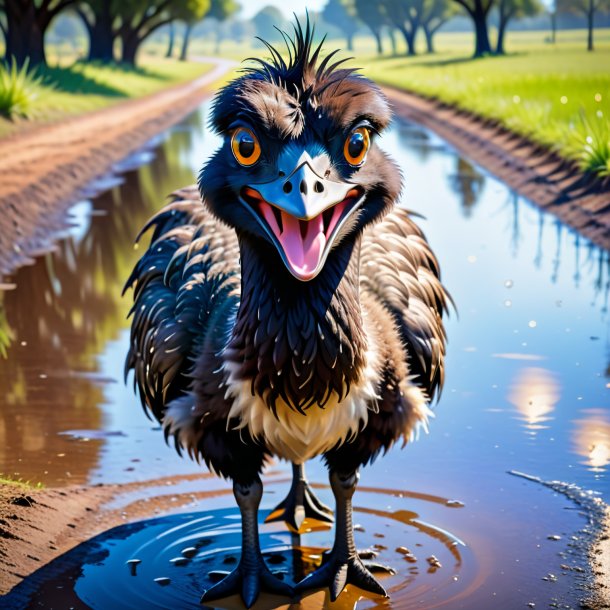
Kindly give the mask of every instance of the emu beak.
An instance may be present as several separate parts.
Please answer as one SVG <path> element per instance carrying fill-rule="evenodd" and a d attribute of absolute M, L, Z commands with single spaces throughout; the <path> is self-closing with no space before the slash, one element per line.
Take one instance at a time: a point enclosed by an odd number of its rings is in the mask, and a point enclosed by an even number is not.
<path fill-rule="evenodd" d="M 320 272 L 341 226 L 364 199 L 364 190 L 357 185 L 329 180 L 317 174 L 308 161 L 304 161 L 287 177 L 283 176 L 271 182 L 242 187 L 241 198 L 255 214 L 257 219 L 278 249 L 282 259 L 293 276 L 302 281 L 311 280 Z"/>

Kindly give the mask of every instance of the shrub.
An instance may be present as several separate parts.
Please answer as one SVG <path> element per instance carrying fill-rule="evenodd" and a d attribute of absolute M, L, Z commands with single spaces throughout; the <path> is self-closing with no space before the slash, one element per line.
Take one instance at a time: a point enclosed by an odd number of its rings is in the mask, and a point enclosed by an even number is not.
<path fill-rule="evenodd" d="M 29 64 L 27 60 L 22 67 L 18 68 L 14 60 L 10 66 L 0 63 L 0 114 L 11 119 L 17 116 L 26 117 L 31 116 L 37 99 L 41 93 L 42 77 L 29 70 Z"/>

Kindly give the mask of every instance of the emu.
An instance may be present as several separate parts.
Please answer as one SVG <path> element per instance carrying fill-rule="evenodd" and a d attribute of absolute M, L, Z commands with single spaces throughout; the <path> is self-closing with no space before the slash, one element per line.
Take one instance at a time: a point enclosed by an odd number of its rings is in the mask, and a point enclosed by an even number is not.
<path fill-rule="evenodd" d="M 293 462 L 294 480 L 289 495 L 275 513 L 297 530 L 305 517 L 332 521 L 332 512 L 318 500 L 306 480 L 302 465 L 314 456 L 323 455 L 336 503 L 335 541 L 327 561 L 295 587 L 298 592 L 327 587 L 334 601 L 348 583 L 375 594 L 387 594 L 355 551 L 351 510 L 360 469 L 401 439 L 406 442 L 430 416 L 429 403 L 442 386 L 446 338 L 442 320 L 449 302 L 434 254 L 409 213 L 395 207 L 401 190 L 401 171 L 375 141 L 391 120 L 389 104 L 378 87 L 334 58 L 337 50 L 321 58 L 322 44 L 314 46 L 309 19 L 303 28 L 297 20 L 292 38 L 286 35 L 287 60 L 270 44 L 271 59 L 256 61 L 216 94 L 210 122 L 224 141 L 200 172 L 198 186 L 182 189 L 142 230 L 153 229 L 151 242 L 126 284 L 134 290 L 132 330 L 126 370 L 133 369 L 142 404 L 162 423 L 166 438 L 173 436 L 177 449 L 204 461 L 213 472 L 232 480 L 234 494 L 242 516 L 242 555 L 236 570 L 204 593 L 202 603 L 238 593 L 250 608 L 261 590 L 291 596 L 294 588 L 276 578 L 264 564 L 258 539 L 258 508 L 262 494 L 261 470 L 272 455 Z"/>

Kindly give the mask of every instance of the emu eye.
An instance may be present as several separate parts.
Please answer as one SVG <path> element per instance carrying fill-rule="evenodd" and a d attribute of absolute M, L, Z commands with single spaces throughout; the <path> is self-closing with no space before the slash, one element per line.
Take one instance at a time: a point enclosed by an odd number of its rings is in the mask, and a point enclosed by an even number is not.
<path fill-rule="evenodd" d="M 258 140 L 252 131 L 244 127 L 239 127 L 232 135 L 231 143 L 232 151 L 237 161 L 244 166 L 251 166 L 257 162 L 261 153 L 261 149 Z"/>
<path fill-rule="evenodd" d="M 360 166 L 364 161 L 370 145 L 370 137 L 369 130 L 365 127 L 361 127 L 354 130 L 347 138 L 344 145 L 344 155 L 348 163 L 353 166 Z"/>

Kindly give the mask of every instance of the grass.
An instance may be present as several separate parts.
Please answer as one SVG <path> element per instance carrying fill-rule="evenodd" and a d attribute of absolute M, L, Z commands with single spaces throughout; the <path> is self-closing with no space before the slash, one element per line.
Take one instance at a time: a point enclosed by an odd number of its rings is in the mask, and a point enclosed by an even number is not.
<path fill-rule="evenodd" d="M 0 473 L 0 485 L 5 485 L 13 487 L 25 491 L 29 491 L 44 488 L 44 484 L 40 482 L 34 484 L 29 481 L 25 481 L 21 478 L 15 479 L 9 476 L 4 475 Z"/>
<path fill-rule="evenodd" d="M 0 114 L 10 119 L 18 116 L 26 118 L 30 116 L 42 89 L 42 77 L 37 75 L 35 71 L 30 71 L 27 62 L 20 68 L 14 63 L 10 66 L 0 62 Z"/>
<path fill-rule="evenodd" d="M 367 54 L 360 55 L 358 59 L 366 75 L 379 82 L 436 98 L 487 118 L 497 119 L 506 127 L 554 150 L 563 156 L 577 161 L 582 169 L 605 175 L 610 171 L 610 35 L 604 31 L 598 34 L 597 50 L 593 53 L 585 51 L 576 31 L 570 33 L 570 39 L 553 45 L 544 42 L 545 33 L 533 32 L 515 34 L 508 40 L 512 53 L 502 57 L 489 57 L 473 60 L 468 57 L 468 48 L 461 45 L 457 35 L 438 36 L 439 52 L 433 56 L 404 57 L 383 57 Z"/>
<path fill-rule="evenodd" d="M 39 71 L 42 81 L 36 86 L 38 98 L 32 102 L 28 116 L 38 122 L 46 122 L 98 109 L 126 99 L 144 96 L 176 84 L 195 79 L 210 69 L 210 64 L 195 62 L 181 62 L 144 56 L 139 67 L 134 69 L 125 66 L 75 62 L 68 66 L 52 67 Z M 6 135 L 30 123 L 22 120 L 11 120 L 7 118 L 0 118 L 0 136 Z"/>

